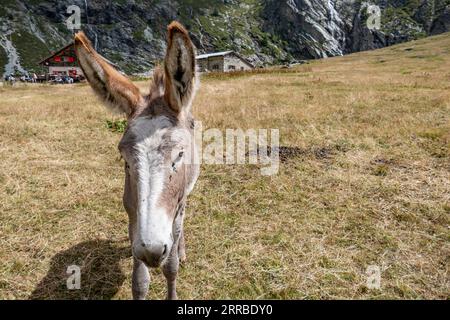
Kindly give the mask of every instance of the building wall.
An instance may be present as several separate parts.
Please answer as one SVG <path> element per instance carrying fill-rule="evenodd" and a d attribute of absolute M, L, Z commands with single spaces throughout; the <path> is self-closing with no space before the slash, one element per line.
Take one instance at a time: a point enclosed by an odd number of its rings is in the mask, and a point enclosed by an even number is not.
<path fill-rule="evenodd" d="M 197 62 L 197 66 L 198 70 L 196 71 L 201 72 L 206 72 L 208 69 L 208 59 L 198 59 Z"/>
<path fill-rule="evenodd" d="M 217 71 L 221 71 L 221 68 L 220 70 L 222 63 L 217 59 L 222 59 L 222 57 L 218 57 L 216 58 L 208 58 L 197 60 L 198 68 L 200 72 L 211 72 L 213 68 L 213 64 L 218 65 L 219 70 L 215 70 Z"/>
<path fill-rule="evenodd" d="M 218 57 L 211 57 L 207 59 L 207 70 L 211 72 L 223 72 L 224 70 L 224 60 L 222 56 Z"/>
<path fill-rule="evenodd" d="M 230 54 L 224 57 L 224 72 L 242 71 L 251 70 L 252 68 L 240 58 L 234 54 Z"/>
<path fill-rule="evenodd" d="M 49 74 L 52 75 L 69 75 L 69 71 L 75 71 L 77 75 L 83 75 L 82 69 L 79 67 L 58 66 L 57 66 L 49 66 Z"/>

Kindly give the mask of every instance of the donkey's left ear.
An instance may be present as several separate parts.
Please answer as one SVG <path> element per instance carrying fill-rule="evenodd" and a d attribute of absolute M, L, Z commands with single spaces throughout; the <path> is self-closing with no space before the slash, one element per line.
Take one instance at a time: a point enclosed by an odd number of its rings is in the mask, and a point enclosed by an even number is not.
<path fill-rule="evenodd" d="M 196 90 L 196 70 L 195 49 L 187 31 L 179 22 L 172 22 L 168 28 L 168 46 L 165 61 L 165 99 L 169 105 L 175 112 L 179 113 L 183 110 L 189 109 Z"/>
<path fill-rule="evenodd" d="M 143 98 L 138 88 L 126 77 L 113 68 L 108 62 L 95 51 L 90 42 L 83 32 L 80 32 L 75 35 L 75 51 L 80 65 L 86 78 L 95 92 L 111 110 L 126 113 L 128 117 L 133 113 L 141 102 Z"/>

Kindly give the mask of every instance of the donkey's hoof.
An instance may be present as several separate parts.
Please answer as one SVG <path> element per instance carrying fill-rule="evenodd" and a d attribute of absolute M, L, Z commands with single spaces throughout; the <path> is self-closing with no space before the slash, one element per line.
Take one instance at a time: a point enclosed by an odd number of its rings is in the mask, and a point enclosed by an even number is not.
<path fill-rule="evenodd" d="M 181 265 L 182 263 L 182 265 L 186 263 L 187 259 L 186 254 L 183 254 L 179 256 L 179 261 Z"/>

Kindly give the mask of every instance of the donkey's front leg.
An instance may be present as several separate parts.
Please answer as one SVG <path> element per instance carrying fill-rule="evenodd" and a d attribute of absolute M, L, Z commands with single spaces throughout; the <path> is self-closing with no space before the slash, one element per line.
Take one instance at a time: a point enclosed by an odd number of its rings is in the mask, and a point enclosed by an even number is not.
<path fill-rule="evenodd" d="M 182 227 L 179 240 L 178 249 L 179 260 L 182 264 L 186 262 L 187 256 L 186 258 L 185 243 L 184 234 L 183 227 Z"/>
<path fill-rule="evenodd" d="M 148 269 L 143 262 L 137 259 L 133 255 L 133 262 L 132 285 L 132 295 L 134 300 L 145 300 L 149 290 L 150 280 L 150 275 Z M 131 241 L 131 246 L 133 246 L 133 242 L 136 225 L 135 218 L 130 214 L 129 232 L 129 236 Z"/>
<path fill-rule="evenodd" d="M 149 289 L 150 281 L 150 277 L 148 269 L 143 262 L 140 261 L 133 257 L 133 264 L 132 287 L 133 300 L 145 300 Z"/>
<path fill-rule="evenodd" d="M 167 286 L 168 290 L 167 299 L 170 300 L 177 300 L 176 285 L 176 280 L 178 273 L 180 262 L 180 258 L 185 260 L 184 245 L 183 225 L 185 206 L 184 202 L 179 205 L 176 219 L 175 219 L 173 227 L 174 243 L 168 258 L 164 265 L 162 269 L 167 281 Z"/>
<path fill-rule="evenodd" d="M 173 248 L 167 260 L 162 269 L 165 277 L 167 281 L 167 287 L 168 291 L 167 298 L 169 300 L 177 300 L 176 285 L 176 280 L 178 273 L 179 267 L 178 244 Z"/>

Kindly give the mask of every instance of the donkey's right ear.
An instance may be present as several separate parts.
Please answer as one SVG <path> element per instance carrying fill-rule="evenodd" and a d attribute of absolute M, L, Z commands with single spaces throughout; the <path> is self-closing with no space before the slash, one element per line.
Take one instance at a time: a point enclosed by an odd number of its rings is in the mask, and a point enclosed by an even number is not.
<path fill-rule="evenodd" d="M 119 111 L 131 116 L 143 99 L 138 88 L 126 77 L 113 68 L 110 64 L 95 51 L 90 42 L 83 32 L 80 32 L 75 35 L 74 44 L 75 42 L 75 51 L 80 65 L 86 78 L 90 84 L 94 91 L 107 106 L 114 111 Z"/>
<path fill-rule="evenodd" d="M 196 88 L 196 70 L 195 49 L 187 31 L 179 22 L 172 22 L 168 28 L 168 46 L 165 61 L 165 98 L 170 107 L 179 114 L 183 109 L 188 110 L 194 96 Z"/>

